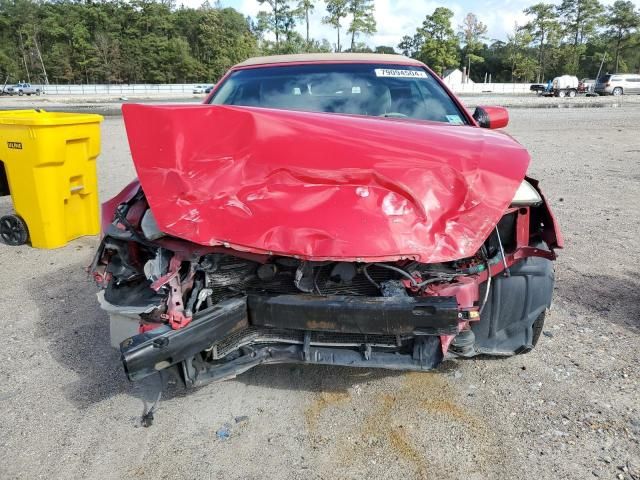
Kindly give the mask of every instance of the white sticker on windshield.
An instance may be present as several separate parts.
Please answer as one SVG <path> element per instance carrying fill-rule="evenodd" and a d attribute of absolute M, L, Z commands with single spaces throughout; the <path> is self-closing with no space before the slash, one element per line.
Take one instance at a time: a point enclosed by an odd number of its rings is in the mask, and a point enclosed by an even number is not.
<path fill-rule="evenodd" d="M 374 70 L 377 77 L 383 77 L 406 78 L 428 78 L 428 74 L 424 71 L 420 70 L 409 70 L 391 69 L 387 69 L 383 68 L 381 69 L 376 69 Z"/>
<path fill-rule="evenodd" d="M 446 115 L 447 121 L 451 124 L 463 124 L 463 123 L 461 119 L 458 115 Z"/>

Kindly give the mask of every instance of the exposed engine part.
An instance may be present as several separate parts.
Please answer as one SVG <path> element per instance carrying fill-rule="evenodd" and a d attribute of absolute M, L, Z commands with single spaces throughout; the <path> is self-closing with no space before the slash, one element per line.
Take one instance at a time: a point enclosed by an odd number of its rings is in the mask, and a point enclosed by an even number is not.
<path fill-rule="evenodd" d="M 341 262 L 335 264 L 331 271 L 330 278 L 331 281 L 338 284 L 349 284 L 353 280 L 357 273 L 356 265 L 346 262 Z"/>
<path fill-rule="evenodd" d="M 157 281 L 159 279 L 167 272 L 172 254 L 163 248 L 158 248 L 155 257 L 146 262 L 144 266 L 144 271 L 146 278 L 153 282 Z"/>
<path fill-rule="evenodd" d="M 197 301 L 195 307 L 195 311 L 199 311 L 201 308 L 203 303 L 207 301 L 211 296 L 213 294 L 213 290 L 209 288 L 203 288 L 198 294 Z"/>
<path fill-rule="evenodd" d="M 474 332 L 470 329 L 465 329 L 458 333 L 451 343 L 451 350 L 455 353 L 461 356 L 470 356 L 474 354 L 475 336 Z"/>
<path fill-rule="evenodd" d="M 306 293 L 310 293 L 315 290 L 314 271 L 312 264 L 308 262 L 302 262 L 298 267 L 295 274 L 295 279 L 294 283 L 297 288 L 301 291 Z"/>
<path fill-rule="evenodd" d="M 258 267 L 257 274 L 259 279 L 263 281 L 272 281 L 278 273 L 278 268 L 276 264 L 271 263 L 265 264 Z"/>
<path fill-rule="evenodd" d="M 395 280 L 387 280 L 389 281 L 382 282 L 380 286 L 381 293 L 385 297 L 408 296 L 407 290 L 401 281 Z"/>
<path fill-rule="evenodd" d="M 147 239 L 152 241 L 157 240 L 167 235 L 161 231 L 158 226 L 155 218 L 150 208 L 147 210 L 141 220 L 140 227 L 144 235 Z"/>
<path fill-rule="evenodd" d="M 506 259 L 505 253 L 500 234 L 500 232 L 497 226 L 496 226 L 495 230 L 498 242 L 504 268 L 505 275 L 509 277 L 509 268 L 507 264 Z"/>

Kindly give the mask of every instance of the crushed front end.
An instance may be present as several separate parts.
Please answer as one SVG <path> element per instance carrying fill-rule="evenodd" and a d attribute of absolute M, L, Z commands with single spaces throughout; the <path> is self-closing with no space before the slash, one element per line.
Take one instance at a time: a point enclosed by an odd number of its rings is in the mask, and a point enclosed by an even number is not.
<path fill-rule="evenodd" d="M 437 366 L 447 355 L 472 356 L 479 354 L 510 355 L 530 350 L 536 342 L 546 309 L 551 305 L 554 254 L 548 245 L 558 246 L 554 220 L 544 202 L 534 206 L 511 206 L 475 255 L 455 261 L 426 264 L 407 259 L 392 262 L 340 261 L 314 261 L 288 256 L 243 252 L 223 246 L 207 247 L 164 234 L 159 229 L 142 190 L 135 182 L 114 200 L 105 205 L 103 216 L 114 220 L 105 223 L 102 243 L 91 267 L 94 278 L 101 288 L 98 299 L 111 318 L 112 343 L 120 347 L 123 364 L 129 378 L 134 381 L 165 369 L 176 368 L 187 386 L 231 378 L 257 365 L 271 363 L 308 363 L 408 370 L 428 370 Z"/>

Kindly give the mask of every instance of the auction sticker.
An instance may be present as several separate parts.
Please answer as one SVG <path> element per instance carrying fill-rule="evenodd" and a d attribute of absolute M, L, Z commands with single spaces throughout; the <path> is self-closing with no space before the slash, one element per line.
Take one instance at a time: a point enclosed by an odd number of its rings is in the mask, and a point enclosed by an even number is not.
<path fill-rule="evenodd" d="M 390 69 L 375 69 L 375 75 L 378 77 L 406 78 L 428 78 L 428 74 L 424 71 L 420 70 L 412 70 Z"/>

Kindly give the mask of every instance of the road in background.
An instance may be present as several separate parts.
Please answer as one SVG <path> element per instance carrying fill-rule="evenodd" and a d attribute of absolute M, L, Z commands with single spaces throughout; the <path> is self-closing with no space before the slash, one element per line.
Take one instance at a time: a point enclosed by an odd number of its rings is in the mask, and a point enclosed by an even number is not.
<path fill-rule="evenodd" d="M 65 478 L 344 479 L 549 479 L 630 478 L 640 464 L 640 348 L 640 281 L 636 272 L 640 247 L 640 142 L 638 138 L 640 108 L 626 104 L 621 108 L 575 109 L 514 109 L 508 132 L 530 149 L 533 159 L 529 174 L 539 180 L 559 219 L 568 247 L 558 257 L 555 304 L 537 349 L 527 355 L 504 359 L 478 359 L 448 362 L 431 374 L 402 373 L 379 370 L 280 365 L 259 367 L 233 380 L 187 392 L 173 385 L 161 404 L 152 428 L 138 427 L 144 399 L 153 397 L 154 381 L 134 386 L 126 380 L 117 353 L 109 347 L 108 321 L 95 300 L 95 289 L 84 271 L 96 248 L 97 238 L 85 238 L 53 251 L 0 245 L 0 295 L 2 359 L 0 366 L 0 445 L 3 455 L 1 479 Z M 103 124 L 103 151 L 98 164 L 102 200 L 118 192 L 134 175 L 121 117 L 108 117 Z M 232 437 L 221 441 L 215 432 L 228 423 Z M 9 199 L 0 199 L 0 215 L 11 211 Z"/>

